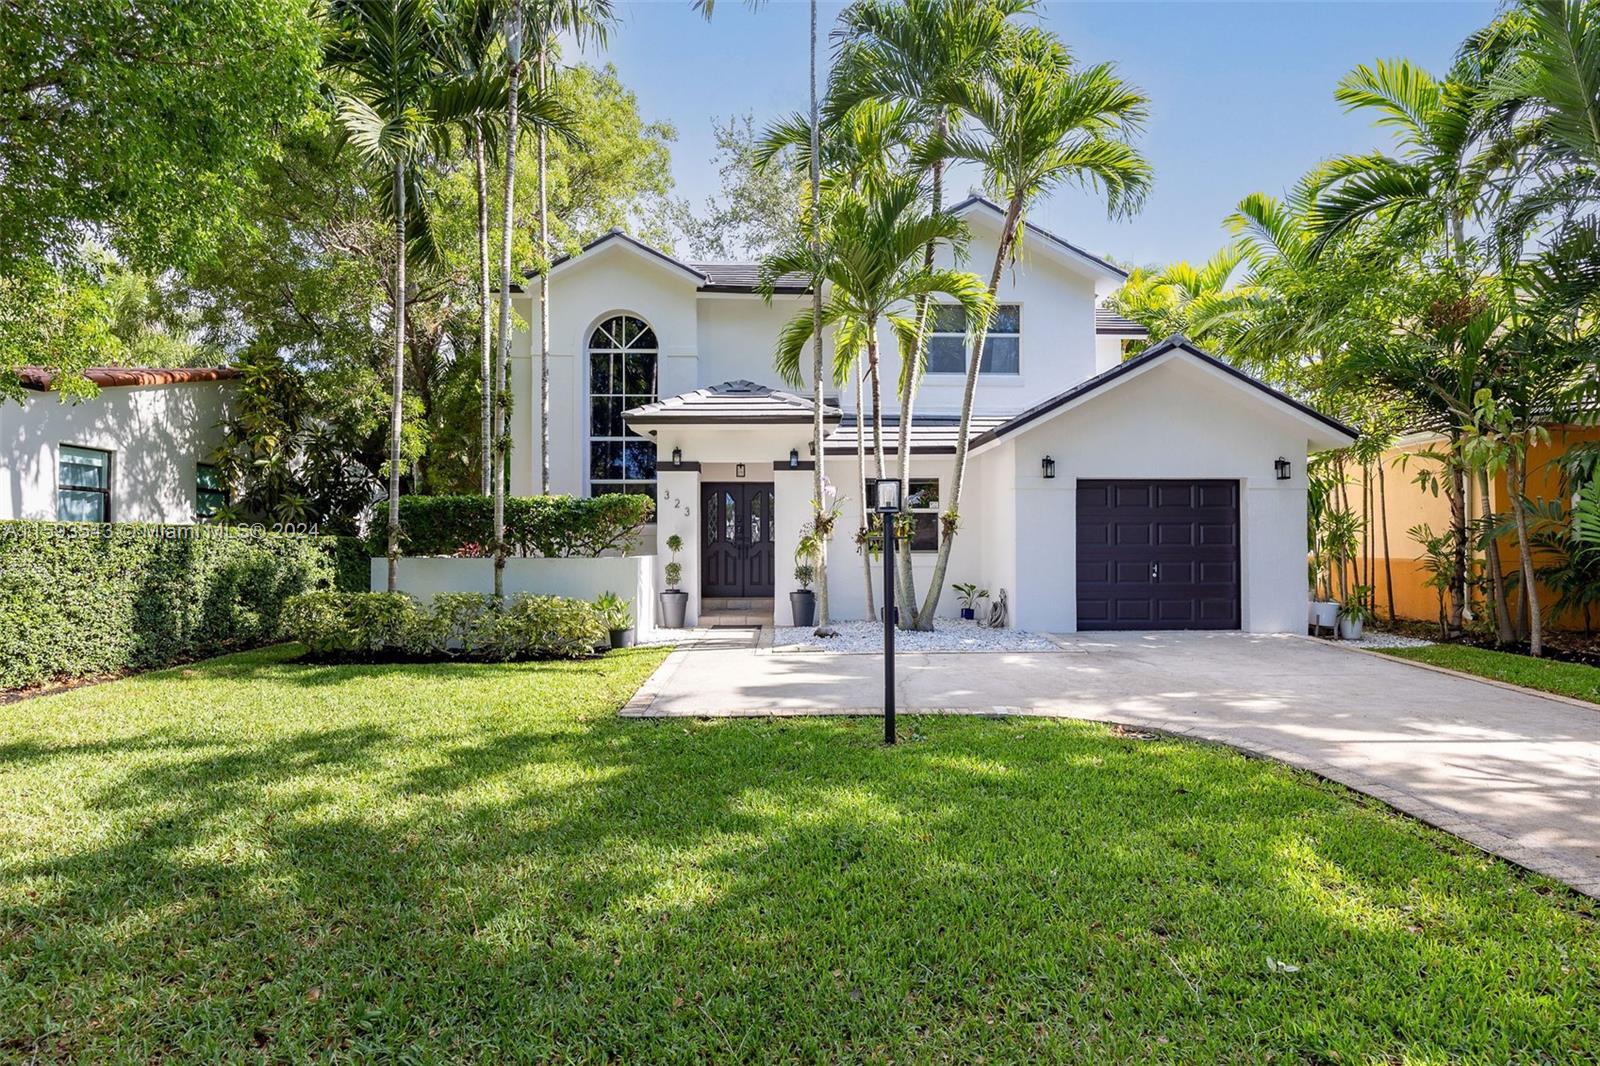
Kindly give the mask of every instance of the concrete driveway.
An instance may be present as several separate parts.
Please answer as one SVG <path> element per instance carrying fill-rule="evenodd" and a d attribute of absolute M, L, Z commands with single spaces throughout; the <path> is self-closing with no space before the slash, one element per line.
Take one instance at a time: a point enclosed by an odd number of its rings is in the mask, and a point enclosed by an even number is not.
<path fill-rule="evenodd" d="M 896 658 L 901 713 L 968 713 L 1055 716 L 1124 723 L 1207 739 L 1282 760 L 1358 789 L 1492 852 L 1600 898 L 1600 710 L 1295 637 L 1186 633 L 1063 636 L 1057 651 L 1025 654 L 905 654 Z M 720 643 L 677 649 L 622 712 L 626 715 L 698 717 L 881 713 L 881 659 L 877 656 L 803 652 L 774 653 L 725 635 Z"/>

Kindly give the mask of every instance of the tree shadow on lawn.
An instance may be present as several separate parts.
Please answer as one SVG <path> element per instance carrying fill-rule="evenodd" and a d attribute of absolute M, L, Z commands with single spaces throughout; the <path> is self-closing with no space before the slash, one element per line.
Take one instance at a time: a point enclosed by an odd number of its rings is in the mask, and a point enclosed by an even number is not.
<path fill-rule="evenodd" d="M 66 764 L 126 756 L 126 772 L 78 797 L 105 833 L 75 833 L 48 854 L 6 860 L 0 870 L 0 1011 L 16 1028 L 0 1049 L 48 1055 L 389 1055 L 664 1060 L 894 1057 L 1175 1060 L 1570 1057 L 1594 1038 L 1589 1011 L 1600 983 L 1594 922 L 1577 900 L 1332 785 L 1220 751 L 1168 741 L 1126 741 L 1080 723 L 909 718 L 901 748 L 882 749 L 874 720 L 618 721 L 608 712 L 585 719 L 528 705 L 512 715 L 472 694 L 485 710 L 425 728 L 410 720 L 294 731 L 272 742 L 174 746 L 164 737 L 66 752 Z M 439 691 L 438 667 L 374 667 L 345 674 L 350 690 L 402 699 Z M 511 687 L 540 667 L 493 671 Z M 25 774 L 26 757 L 0 773 Z"/>

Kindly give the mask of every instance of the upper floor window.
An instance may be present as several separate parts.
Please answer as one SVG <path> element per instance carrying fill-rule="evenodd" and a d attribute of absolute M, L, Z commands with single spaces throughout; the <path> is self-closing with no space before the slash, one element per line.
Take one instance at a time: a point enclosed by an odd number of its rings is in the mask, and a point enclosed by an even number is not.
<path fill-rule="evenodd" d="M 607 493 L 638 493 L 656 496 L 656 447 L 654 442 L 627 431 L 622 416 L 625 410 L 657 400 L 658 342 L 652 329 L 636 316 L 618 315 L 599 323 L 589 338 L 589 482 L 591 496 Z"/>
<path fill-rule="evenodd" d="M 62 444 L 59 452 L 58 469 L 57 517 L 59 521 L 80 522 L 106 522 L 110 520 L 110 483 L 109 479 L 111 452 Z"/>
<path fill-rule="evenodd" d="M 967 355 L 969 348 L 966 313 L 960 306 L 937 303 L 933 310 L 933 319 L 928 348 L 927 369 L 930 373 L 964 374 L 967 369 Z M 1020 370 L 1020 306 L 1016 304 L 999 304 L 996 309 L 986 336 L 979 370 L 981 374 L 1018 374 Z"/>
<path fill-rule="evenodd" d="M 214 517 L 229 502 L 227 488 L 220 468 L 211 464 L 199 463 L 197 467 L 196 486 L 196 516 L 203 519 Z"/>

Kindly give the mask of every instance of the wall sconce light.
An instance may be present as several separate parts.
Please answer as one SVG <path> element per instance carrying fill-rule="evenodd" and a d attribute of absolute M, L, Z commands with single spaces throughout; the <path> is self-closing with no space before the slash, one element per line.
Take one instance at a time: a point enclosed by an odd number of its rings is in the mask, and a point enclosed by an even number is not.
<path fill-rule="evenodd" d="M 1283 457 L 1279 457 L 1274 463 L 1276 479 L 1282 481 L 1291 479 L 1291 466 L 1290 461 Z"/>
<path fill-rule="evenodd" d="M 808 442 L 808 454 L 814 458 L 816 455 L 816 444 L 814 439 Z"/>
<path fill-rule="evenodd" d="M 674 467 L 681 465 L 682 457 L 682 448 L 675 446 L 671 454 L 672 463 Z"/>
<path fill-rule="evenodd" d="M 789 469 L 798 469 L 800 463 L 798 449 L 792 448 L 789 454 Z"/>
<path fill-rule="evenodd" d="M 744 463 L 738 463 L 736 466 L 736 477 L 743 478 L 746 476 L 746 467 Z"/>
<path fill-rule="evenodd" d="M 1047 455 L 1042 459 L 1042 476 L 1046 479 L 1053 479 L 1056 475 L 1056 466 L 1055 462 L 1051 456 Z"/>

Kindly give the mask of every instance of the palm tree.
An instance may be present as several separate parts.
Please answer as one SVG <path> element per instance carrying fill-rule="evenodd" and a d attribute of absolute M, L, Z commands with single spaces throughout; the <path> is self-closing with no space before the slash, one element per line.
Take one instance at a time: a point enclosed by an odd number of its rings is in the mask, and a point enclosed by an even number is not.
<path fill-rule="evenodd" d="M 549 63 L 559 35 L 566 32 L 580 48 L 589 39 L 603 44 L 609 28 L 616 20 L 610 0 L 529 0 L 528 28 L 533 44 L 535 84 L 541 97 L 551 90 Z M 551 257 L 548 209 L 548 130 L 542 126 L 536 130 L 537 148 L 537 203 L 539 298 L 540 315 L 539 392 L 538 420 L 540 437 L 540 494 L 548 494 L 550 490 L 549 430 L 550 388 L 549 363 L 549 266 Z"/>
<path fill-rule="evenodd" d="M 1036 0 L 862 0 L 845 9 L 838 32 L 839 53 L 830 81 L 828 125 L 840 124 L 868 101 L 901 108 L 896 130 L 904 139 L 899 147 L 916 157 L 927 173 L 930 210 L 943 208 L 943 175 L 947 164 L 946 135 L 962 121 L 959 106 L 970 83 L 985 78 L 1016 29 L 1012 19 L 1035 11 Z M 909 484 L 911 458 L 910 439 L 916 396 L 924 364 L 930 303 L 924 298 L 917 308 L 918 335 L 902 361 L 899 388 L 899 478 Z M 902 616 L 908 626 L 918 613 L 911 556 L 908 551 L 897 556 L 896 588 Z M 924 266 L 932 267 L 937 247 L 931 242 L 924 250 Z"/>
<path fill-rule="evenodd" d="M 1491 150 L 1487 136 L 1492 118 L 1482 104 L 1484 89 L 1482 68 L 1471 60 L 1460 61 L 1442 81 L 1404 60 L 1358 66 L 1341 81 L 1334 95 L 1349 111 L 1373 112 L 1376 124 L 1393 132 L 1398 154 L 1372 153 L 1337 157 L 1320 167 L 1317 193 L 1306 219 L 1312 237 L 1308 251 L 1314 260 L 1339 237 L 1366 227 L 1381 225 L 1418 250 L 1440 248 L 1449 262 L 1456 301 L 1469 301 L 1477 273 L 1473 261 L 1477 244 L 1468 227 L 1480 219 L 1490 181 L 1505 155 Z M 1467 558 L 1470 548 L 1466 502 L 1467 465 L 1459 456 L 1463 440 L 1459 424 L 1449 428 L 1448 493 L 1457 553 L 1449 625 L 1459 630 L 1468 607 Z"/>
<path fill-rule="evenodd" d="M 821 328 L 833 328 L 835 339 L 835 378 L 846 381 L 857 352 L 864 353 L 872 401 L 872 450 L 877 477 L 885 476 L 878 328 L 886 321 L 904 349 L 909 350 L 920 328 L 915 310 L 923 299 L 942 295 L 959 306 L 975 321 L 986 321 L 993 304 L 980 279 L 969 272 L 933 267 L 922 262 L 922 251 L 931 240 L 962 247 L 966 238 L 966 226 L 952 214 L 927 210 L 917 176 L 898 176 L 865 193 L 843 192 L 819 205 L 829 213 L 820 246 L 814 248 L 809 240 L 789 243 L 762 262 L 764 286 L 769 287 L 781 273 L 802 272 L 829 288 L 820 319 Z M 816 317 L 810 310 L 794 317 L 781 329 L 775 361 L 777 372 L 789 383 L 802 381 L 801 354 L 818 333 Z M 863 431 L 865 411 L 858 410 L 858 434 Z"/>
<path fill-rule="evenodd" d="M 504 524 L 506 485 L 506 462 L 510 431 L 510 406 L 507 385 L 511 337 L 512 255 L 517 144 L 521 82 L 523 71 L 522 50 L 525 27 L 522 0 L 511 0 L 505 23 L 506 98 L 505 169 L 500 268 L 499 332 L 495 377 L 496 414 L 493 427 L 494 445 L 492 452 L 492 512 L 494 556 L 494 597 L 503 599 L 503 578 L 507 552 Z"/>
<path fill-rule="evenodd" d="M 493 336 L 488 167 L 497 120 L 503 121 L 504 109 L 472 118 L 469 127 L 475 173 L 478 274 L 480 380 L 480 431 L 481 493 L 486 496 L 492 493 L 494 384 L 493 379 Z M 499 0 L 456 0 L 449 36 L 449 59 L 452 69 L 462 76 L 486 74 L 496 67 L 500 42 Z"/>
<path fill-rule="evenodd" d="M 756 152 L 757 165 L 768 165 L 788 148 L 799 151 L 805 163 L 820 175 L 806 207 L 818 229 L 812 246 L 821 245 L 820 224 L 830 205 L 843 195 L 865 195 L 887 184 L 896 155 L 906 143 L 907 107 L 902 103 L 886 103 L 868 98 L 819 130 L 812 117 L 795 114 L 768 127 Z M 865 417 L 862 346 L 850 351 L 840 351 L 836 340 L 835 385 L 843 389 L 853 377 L 858 418 Z M 866 509 L 863 501 L 862 525 L 856 534 L 861 556 L 868 617 L 874 617 L 876 592 L 871 569 Z M 813 278 L 813 381 L 821 381 L 820 330 L 822 278 Z M 857 498 L 866 501 L 865 439 L 857 426 Z M 820 416 L 813 425 L 813 451 L 823 453 Z M 812 131 L 818 131 L 819 140 L 813 145 Z M 817 501 L 821 500 L 819 474 Z"/>
<path fill-rule="evenodd" d="M 450 126 L 492 108 L 495 91 L 488 79 L 454 77 L 440 64 L 442 24 L 430 0 L 337 0 L 330 8 L 331 31 L 326 62 L 343 140 L 372 166 L 385 172 L 384 205 L 395 231 L 396 263 L 393 297 L 394 360 L 389 444 L 388 587 L 392 592 L 397 586 L 400 528 L 399 506 L 405 373 L 408 243 L 426 249 L 429 243 L 418 169 L 423 158 L 447 139 Z"/>
<path fill-rule="evenodd" d="M 1231 284 L 1245 256 L 1245 250 L 1237 244 L 1226 245 L 1199 267 L 1180 260 L 1158 270 L 1134 269 L 1111 301 L 1119 313 L 1144 325 L 1152 337 L 1164 338 L 1180 333 L 1214 351 L 1227 352 L 1226 338 L 1231 322 L 1252 306 L 1251 290 Z"/>
<path fill-rule="evenodd" d="M 1006 206 L 987 288 L 991 305 L 997 293 L 1003 268 L 1017 249 L 1026 212 L 1038 197 L 1062 185 L 1076 184 L 1105 190 L 1111 215 L 1131 213 L 1140 206 L 1152 180 L 1151 167 L 1126 139 L 1144 123 L 1148 101 L 1142 93 L 1121 81 L 1109 63 L 1079 69 L 1058 41 L 1042 31 L 1021 31 L 1007 57 L 991 77 L 965 88 L 960 107 L 976 124 L 977 132 L 953 131 L 949 136 L 949 156 L 981 164 L 987 185 Z M 930 586 L 915 623 L 918 629 L 931 629 L 948 567 L 950 550 L 956 534 L 971 428 L 971 419 L 988 319 L 980 319 L 972 333 L 948 508 L 941 516 L 942 534 Z"/>

